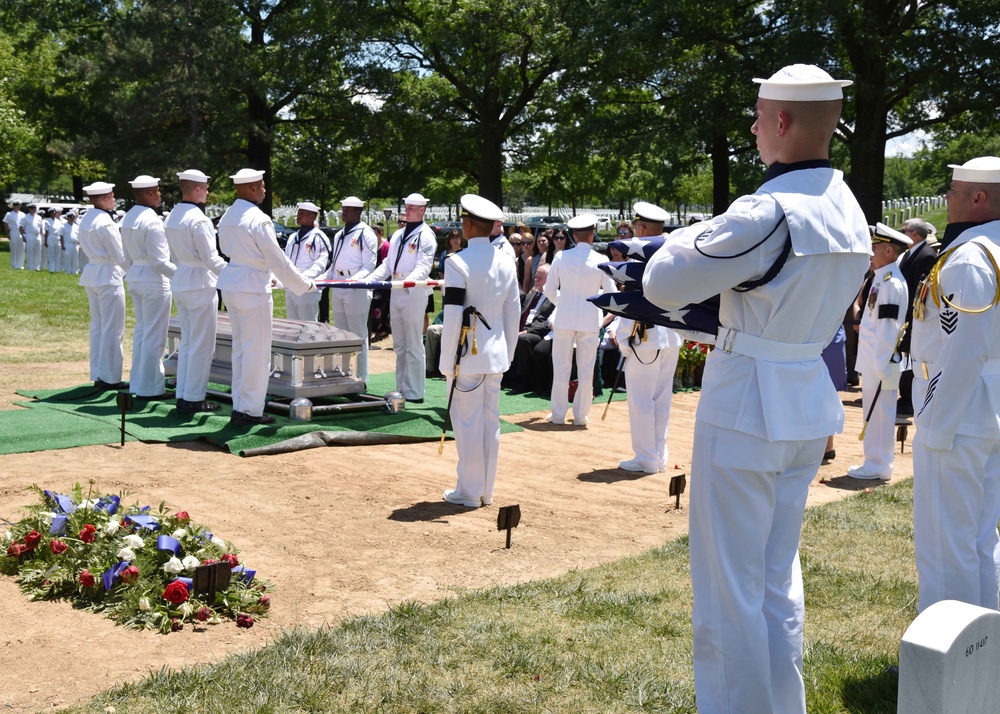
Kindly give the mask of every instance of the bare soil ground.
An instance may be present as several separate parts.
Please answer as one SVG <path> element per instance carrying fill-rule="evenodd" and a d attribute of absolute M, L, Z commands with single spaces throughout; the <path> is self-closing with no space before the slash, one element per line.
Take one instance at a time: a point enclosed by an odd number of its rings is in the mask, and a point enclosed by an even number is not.
<path fill-rule="evenodd" d="M 227 624 L 165 636 L 129 630 L 64 603 L 29 603 L 11 578 L 0 577 L 0 711 L 48 711 L 80 701 L 115 684 L 142 678 L 148 671 L 214 661 L 236 651 L 261 647 L 288 627 L 334 624 L 346 617 L 379 612 L 402 601 L 431 601 L 473 589 L 549 577 L 639 553 L 687 532 L 686 496 L 677 511 L 667 494 L 669 476 L 688 472 L 697 393 L 675 394 L 670 429 L 670 463 L 666 474 L 636 475 L 616 469 L 617 461 L 630 456 L 625 402 L 612 403 L 606 421 L 600 419 L 603 403 L 594 407 L 587 430 L 546 424 L 543 411 L 512 418 L 526 430 L 502 438 L 495 506 L 471 511 L 442 502 L 441 491 L 454 485 L 456 457 L 452 442 L 439 457 L 436 444 L 315 449 L 286 455 L 243 459 L 203 443 L 170 445 L 134 443 L 0 456 L 0 516 L 16 521 L 19 507 L 33 501 L 30 484 L 63 490 L 94 477 L 101 492 L 129 491 L 136 500 L 185 510 L 224 539 L 234 541 L 257 572 L 274 584 L 271 615 L 246 631 Z M 860 462 L 860 391 L 843 395 L 847 416 L 846 432 L 837 438 L 837 460 L 822 467 L 810 490 L 810 505 L 831 501 L 870 485 L 845 477 L 847 466 Z M 0 409 L 16 408 L 14 389 L 70 386 L 88 381 L 85 362 L 0 367 Z M 520 503 L 522 520 L 509 551 L 496 527 L 497 506 Z M 371 354 L 372 371 L 392 371 L 394 358 L 387 342 Z M 896 480 L 913 475 L 908 443 L 905 454 L 896 458 Z"/>

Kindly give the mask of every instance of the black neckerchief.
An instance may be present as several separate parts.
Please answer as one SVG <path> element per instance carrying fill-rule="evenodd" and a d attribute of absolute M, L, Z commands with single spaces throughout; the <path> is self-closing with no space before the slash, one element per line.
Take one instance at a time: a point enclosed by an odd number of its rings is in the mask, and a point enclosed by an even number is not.
<path fill-rule="evenodd" d="M 827 159 L 815 159 L 789 163 L 790 164 L 775 163 L 768 167 L 764 180 L 766 182 L 792 171 L 817 168 L 832 168 L 831 162 Z"/>
<path fill-rule="evenodd" d="M 300 226 L 292 243 L 292 249 L 291 254 L 289 257 L 293 263 L 296 261 L 301 249 L 301 244 L 306 237 L 315 229 L 315 226 Z"/>
<path fill-rule="evenodd" d="M 178 203 L 187 204 L 195 206 L 204 212 L 207 204 L 201 203 L 196 203 L 191 201 L 183 200 Z"/>
<path fill-rule="evenodd" d="M 344 240 L 349 233 L 351 231 L 360 224 L 360 221 L 350 224 L 346 224 L 340 233 L 333 254 L 331 261 L 331 265 L 336 269 L 337 261 L 343 246 Z"/>
<path fill-rule="evenodd" d="M 965 231 L 990 221 L 971 221 L 967 222 L 951 223 L 947 224 L 940 244 L 940 248 L 942 252 L 948 248 L 957 238 L 961 234 Z"/>
<path fill-rule="evenodd" d="M 408 223 L 399 242 L 395 261 L 393 267 L 393 273 L 395 273 L 403 252 L 403 248 L 409 241 L 414 232 L 423 226 L 423 221 L 415 223 Z"/>

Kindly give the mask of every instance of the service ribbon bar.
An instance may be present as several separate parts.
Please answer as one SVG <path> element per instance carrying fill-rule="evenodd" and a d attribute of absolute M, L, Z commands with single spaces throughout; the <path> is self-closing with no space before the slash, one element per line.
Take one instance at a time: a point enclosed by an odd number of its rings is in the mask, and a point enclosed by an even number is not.
<path fill-rule="evenodd" d="M 441 288 L 445 287 L 444 281 L 436 280 L 411 281 L 401 280 L 394 280 L 392 281 L 315 281 L 318 288 L 360 289 L 367 290 L 391 290 L 409 288 Z"/>

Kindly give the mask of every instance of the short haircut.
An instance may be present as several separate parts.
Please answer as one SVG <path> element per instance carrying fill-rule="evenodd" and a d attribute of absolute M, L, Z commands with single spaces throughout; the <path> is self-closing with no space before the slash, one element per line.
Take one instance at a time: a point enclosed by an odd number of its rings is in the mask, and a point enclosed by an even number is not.
<path fill-rule="evenodd" d="M 926 239 L 930 231 L 928 223 L 923 218 L 911 218 L 904 223 L 902 229 L 904 231 L 912 231 L 918 234 L 921 239 Z"/>

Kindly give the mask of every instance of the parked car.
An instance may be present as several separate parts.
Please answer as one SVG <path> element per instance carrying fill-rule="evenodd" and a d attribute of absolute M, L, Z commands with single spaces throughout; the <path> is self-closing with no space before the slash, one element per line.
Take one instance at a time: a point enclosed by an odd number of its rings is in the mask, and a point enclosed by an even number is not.
<path fill-rule="evenodd" d="M 544 229 L 550 228 L 555 229 L 567 227 L 561 216 L 552 215 L 546 216 L 533 216 L 528 218 L 524 223 L 536 233 L 539 228 Z"/>
<path fill-rule="evenodd" d="M 296 233 L 296 229 L 287 227 L 273 220 L 273 224 L 279 246 L 284 250 L 290 236 Z"/>
<path fill-rule="evenodd" d="M 460 231 L 463 229 L 460 221 L 437 221 L 430 224 L 429 225 L 434 232 L 440 243 L 449 232 L 456 229 Z"/>

